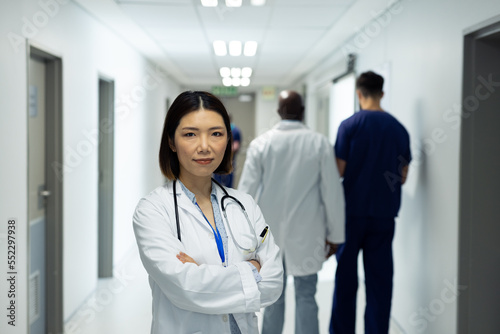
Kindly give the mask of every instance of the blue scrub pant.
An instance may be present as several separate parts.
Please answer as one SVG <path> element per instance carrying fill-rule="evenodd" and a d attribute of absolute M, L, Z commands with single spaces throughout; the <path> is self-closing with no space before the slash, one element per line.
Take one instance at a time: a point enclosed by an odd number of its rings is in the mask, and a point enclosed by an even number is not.
<path fill-rule="evenodd" d="M 393 269 L 392 242 L 394 234 L 395 222 L 393 218 L 346 217 L 346 242 L 340 246 L 336 254 L 337 260 L 337 268 L 330 326 L 330 334 L 355 334 L 356 298 L 358 286 L 358 252 L 363 249 L 363 259 L 365 275 L 366 297 L 365 322 L 365 334 L 388 334 L 393 284 Z"/>
<path fill-rule="evenodd" d="M 295 334 L 319 334 L 318 307 L 315 298 L 317 283 L 317 274 L 303 276 L 294 276 L 295 298 Z M 284 272 L 283 277 L 284 281 L 282 294 L 275 303 L 265 308 L 263 318 L 262 334 L 282 334 L 284 323 L 286 282 L 287 278 L 285 265 L 283 262 Z"/>

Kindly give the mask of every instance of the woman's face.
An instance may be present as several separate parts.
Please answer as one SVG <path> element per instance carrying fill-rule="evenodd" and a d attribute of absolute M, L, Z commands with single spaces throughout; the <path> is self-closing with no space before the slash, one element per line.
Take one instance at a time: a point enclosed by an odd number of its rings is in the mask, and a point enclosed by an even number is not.
<path fill-rule="evenodd" d="M 172 148 L 177 154 L 180 166 L 180 178 L 211 177 L 212 173 L 217 169 L 223 159 L 228 140 L 228 134 L 222 117 L 218 112 L 202 109 L 188 113 L 182 118 L 175 132 L 174 143 Z"/>

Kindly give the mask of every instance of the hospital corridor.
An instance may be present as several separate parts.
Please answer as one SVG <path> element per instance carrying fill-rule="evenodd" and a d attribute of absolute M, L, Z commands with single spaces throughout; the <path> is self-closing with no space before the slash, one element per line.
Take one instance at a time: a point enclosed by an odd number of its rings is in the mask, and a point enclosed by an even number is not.
<path fill-rule="evenodd" d="M 500 334 L 500 204 L 500 0 L 0 0 L 0 320 L 0 334 L 135 334 L 164 332 L 165 328 L 212 334 L 209 330 L 256 334 L 263 326 L 263 306 L 277 301 L 281 270 L 280 243 L 287 244 L 287 283 L 283 334 L 296 334 L 294 281 L 309 287 L 319 269 L 316 296 L 320 334 L 339 334 L 330 330 L 337 264 L 335 255 L 322 263 L 325 244 L 332 248 L 340 240 L 362 232 L 349 221 L 390 221 L 383 240 L 365 265 L 362 251 L 357 258 L 358 290 L 354 298 L 356 252 L 348 251 L 349 273 L 336 280 L 353 302 L 335 302 L 332 318 L 355 324 L 357 334 L 379 321 L 388 334 Z M 300 138 L 321 138 L 309 146 L 268 135 L 282 126 L 310 132 Z M 387 128 L 370 123 L 372 132 L 359 130 L 371 114 L 393 120 L 402 126 Z M 361 162 L 355 169 L 352 156 L 391 166 L 372 170 Z M 229 187 L 212 187 L 211 176 L 218 171 L 228 172 L 232 164 L 234 172 L 216 179 Z M 322 172 L 312 191 L 302 185 L 314 179 L 316 168 Z M 278 147 L 298 148 L 281 161 Z M 394 203 L 363 189 L 380 188 Z M 378 154 L 380 148 L 395 147 L 389 160 Z M 147 270 L 166 282 L 149 284 Z M 299 161 L 304 168 L 291 177 L 287 173 Z M 169 256 L 181 249 L 195 249 L 195 253 Z M 287 218 L 289 231 L 274 225 Z M 170 277 L 180 278 L 180 285 L 171 285 Z M 258 178 L 273 170 L 273 179 Z M 375 307 L 365 314 L 366 301 Z M 340 316 L 346 310 L 357 319 Z M 207 266 L 192 267 L 196 259 Z M 214 156 L 194 157 L 202 151 Z M 367 149 L 353 151 L 354 144 Z M 395 210 L 380 209 L 394 204 Z"/>

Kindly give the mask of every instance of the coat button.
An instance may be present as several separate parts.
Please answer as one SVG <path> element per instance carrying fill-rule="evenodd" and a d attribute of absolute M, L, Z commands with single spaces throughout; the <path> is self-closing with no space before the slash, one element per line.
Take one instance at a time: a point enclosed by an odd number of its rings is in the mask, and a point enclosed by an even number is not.
<path fill-rule="evenodd" d="M 228 314 L 227 316 L 226 314 L 222 316 L 223 321 L 226 322 L 228 321 Z"/>

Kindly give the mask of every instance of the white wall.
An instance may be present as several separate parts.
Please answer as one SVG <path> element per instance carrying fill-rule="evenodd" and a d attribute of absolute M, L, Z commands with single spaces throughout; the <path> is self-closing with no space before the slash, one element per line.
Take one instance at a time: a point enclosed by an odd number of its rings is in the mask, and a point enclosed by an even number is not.
<path fill-rule="evenodd" d="M 334 54 L 322 63 L 322 71 L 313 71 L 305 78 L 306 90 L 305 104 L 306 110 L 305 122 L 312 130 L 317 130 L 317 117 L 318 99 L 321 93 L 325 93 L 325 90 L 330 90 L 332 79 L 345 72 L 347 68 L 347 61 L 341 53 Z"/>
<path fill-rule="evenodd" d="M 0 135 L 0 244 L 0 267 L 2 271 L 2 278 L 0 282 L 0 303 L 2 307 L 2 320 L 0 324 L 0 332 L 7 333 L 7 329 L 14 334 L 22 334 L 26 333 L 27 309 L 23 304 L 27 299 L 27 275 L 27 215 L 28 209 L 26 201 L 27 197 L 27 145 L 26 60 L 23 56 L 25 52 L 24 44 L 19 46 L 18 52 L 15 52 L 6 38 L 0 38 L 0 44 Z M 7 220 L 14 217 L 17 221 L 16 238 L 16 269 L 18 273 L 16 291 L 16 327 L 8 326 L 6 320 L 6 308 L 10 299 L 6 298 L 10 287 L 5 279 L 7 270 Z M 21 26 L 19 19 L 22 15 L 22 5 L 14 5 L 11 11 L 0 10 L 0 36 L 6 36 L 10 29 L 17 29 Z"/>
<path fill-rule="evenodd" d="M 64 316 L 66 320 L 83 303 L 95 287 L 97 279 L 97 149 L 95 138 L 98 127 L 98 75 L 104 75 L 115 80 L 115 182 L 114 263 L 120 262 L 135 243 L 131 223 L 132 214 L 138 199 L 163 182 L 157 163 L 157 155 L 165 111 L 165 101 L 168 96 L 171 102 L 180 91 L 178 85 L 167 77 L 166 71 L 155 66 L 111 31 L 72 2 L 65 0 L 43 1 L 28 0 L 0 5 L 0 35 L 15 36 L 13 45 L 7 38 L 0 39 L 0 65 L 2 76 L 0 83 L 0 144 L 2 160 L 0 167 L 0 202 L 1 236 L 0 265 L 5 268 L 6 251 L 5 238 L 7 218 L 13 217 L 18 219 L 17 241 L 18 245 L 17 257 L 19 268 L 18 292 L 18 327 L 8 333 L 25 333 L 27 322 L 27 284 L 26 280 L 27 264 L 27 159 L 26 54 L 25 37 L 29 37 L 31 43 L 63 59 L 63 72 L 64 164 L 68 167 L 64 175 Z M 0 294 L 0 304 L 7 305 L 6 293 Z M 6 281 L 1 280 L 0 291 L 7 291 Z M 3 320 L 0 324 L 0 332 L 5 332 L 7 324 Z M 28 31 L 26 22 L 33 24 L 34 30 Z M 41 3 L 51 3 L 51 7 L 43 7 Z"/>
<path fill-rule="evenodd" d="M 408 180 L 403 192 L 402 208 L 398 219 L 394 244 L 395 274 L 392 316 L 405 333 L 456 333 L 457 311 L 456 294 L 462 290 L 456 288 L 458 253 L 458 199 L 459 147 L 460 129 L 458 120 L 456 109 L 461 103 L 463 36 L 464 30 L 500 14 L 500 2 L 488 0 L 436 1 L 425 0 L 417 1 L 406 0 L 400 2 L 377 21 L 373 21 L 346 42 L 336 53 L 331 55 L 332 61 L 344 57 L 345 53 L 354 52 L 358 54 L 357 74 L 384 65 L 390 65 L 390 94 L 389 111 L 403 123 L 410 133 L 413 159 Z M 333 65 L 328 64 L 315 68 L 305 80 L 309 87 L 314 87 L 318 77 L 332 70 Z"/>
<path fill-rule="evenodd" d="M 256 110 L 255 117 L 255 135 L 256 137 L 260 135 L 266 131 L 270 129 L 278 122 L 279 122 L 280 118 L 277 112 L 278 106 L 278 98 L 279 90 L 277 87 L 276 90 L 275 99 L 263 98 L 262 89 L 256 92 L 256 102 L 255 106 Z"/>

